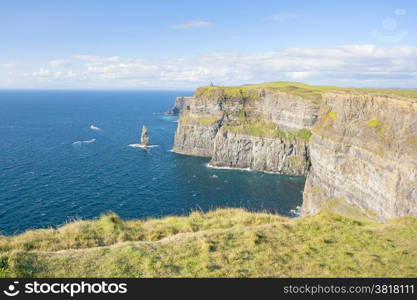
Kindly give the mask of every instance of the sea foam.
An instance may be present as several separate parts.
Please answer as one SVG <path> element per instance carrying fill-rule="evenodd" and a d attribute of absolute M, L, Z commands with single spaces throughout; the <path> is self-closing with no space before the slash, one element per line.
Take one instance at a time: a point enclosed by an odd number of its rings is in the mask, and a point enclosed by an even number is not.
<path fill-rule="evenodd" d="M 97 131 L 102 130 L 100 128 L 94 125 L 90 125 L 90 129 L 92 130 L 96 130 Z"/>
<path fill-rule="evenodd" d="M 290 211 L 289 211 L 292 216 L 296 217 L 300 217 L 301 215 L 301 206 L 296 206 L 295 209 L 290 209 Z"/>
<path fill-rule="evenodd" d="M 95 139 L 89 139 L 91 140 L 78 141 L 71 143 L 74 145 L 79 145 L 84 144 L 93 143 L 97 140 Z"/>

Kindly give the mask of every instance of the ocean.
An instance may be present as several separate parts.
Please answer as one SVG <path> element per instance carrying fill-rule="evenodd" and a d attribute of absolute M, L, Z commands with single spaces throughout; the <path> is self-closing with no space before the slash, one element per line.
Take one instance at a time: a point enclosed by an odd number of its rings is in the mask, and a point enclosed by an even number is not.
<path fill-rule="evenodd" d="M 55 227 L 76 219 L 92 219 L 112 210 L 124 219 L 158 217 L 169 215 L 184 215 L 196 210 L 204 211 L 225 207 L 240 207 L 253 211 L 264 211 L 296 217 L 302 201 L 302 194 L 305 178 L 248 171 L 207 168 L 208 159 L 181 155 L 171 152 L 178 117 L 163 115 L 173 104 L 176 96 L 191 96 L 193 91 L 0 91 L 0 233 L 6 235 L 14 234 L 35 228 Z M 142 125 L 147 125 L 151 143 L 158 146 L 146 150 L 127 146 L 138 141 Z"/>

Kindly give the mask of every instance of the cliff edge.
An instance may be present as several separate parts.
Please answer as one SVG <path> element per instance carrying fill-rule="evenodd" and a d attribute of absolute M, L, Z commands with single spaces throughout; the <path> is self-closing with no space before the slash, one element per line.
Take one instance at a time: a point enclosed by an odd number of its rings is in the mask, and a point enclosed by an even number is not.
<path fill-rule="evenodd" d="M 173 150 L 178 153 L 192 155 L 211 157 L 210 165 L 214 167 L 238 168 L 292 175 L 307 176 L 302 211 L 304 215 L 317 213 L 321 209 L 326 208 L 345 214 L 365 213 L 369 216 L 383 220 L 400 216 L 417 216 L 417 91 L 402 90 L 348 89 L 329 86 L 313 86 L 301 83 L 285 82 L 275 82 L 263 84 L 234 87 L 200 87 L 193 97 L 187 97 L 187 104 L 183 107 L 175 137 Z"/>
<path fill-rule="evenodd" d="M 312 131 L 312 136 L 309 144 L 312 169 L 308 176 L 304 193 L 303 214 L 313 214 L 323 207 L 331 207 L 335 210 L 346 209 L 346 204 L 356 206 L 371 215 L 377 216 L 382 219 L 387 219 L 402 216 L 417 216 L 417 99 L 373 93 L 364 94 L 351 92 L 329 92 L 324 95 L 319 114 L 319 118 Z"/>
<path fill-rule="evenodd" d="M 58 277 L 206 277 L 417 277 L 417 219 L 408 217 L 395 219 L 383 224 L 376 222 L 355 220 L 324 211 L 315 216 L 295 219 L 272 214 L 249 212 L 239 209 L 223 209 L 202 213 L 197 211 L 188 216 L 157 219 L 123 221 L 115 214 L 102 215 L 98 220 L 72 222 L 58 228 L 31 230 L 16 236 L 0 236 L 0 276 L 9 278 Z"/>
<path fill-rule="evenodd" d="M 199 88 L 194 96 L 189 98 L 187 109 L 183 110 L 175 137 L 173 150 L 178 153 L 211 157 L 210 166 L 248 169 L 295 175 L 306 175 L 310 167 L 308 148 L 308 140 L 311 134 L 310 129 L 316 120 L 319 108 L 319 103 L 316 98 L 306 99 L 296 91 L 292 94 L 288 94 L 272 87 L 266 86 L 245 86 L 244 88 L 228 87 L 205 87 Z"/>

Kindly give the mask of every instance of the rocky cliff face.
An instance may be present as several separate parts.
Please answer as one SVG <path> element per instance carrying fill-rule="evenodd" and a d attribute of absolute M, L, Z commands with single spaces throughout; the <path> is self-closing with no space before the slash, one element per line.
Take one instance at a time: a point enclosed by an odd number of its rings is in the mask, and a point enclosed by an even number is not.
<path fill-rule="evenodd" d="M 267 88 L 239 89 L 205 88 L 197 90 L 195 97 L 190 97 L 180 119 L 173 150 L 179 153 L 211 157 L 210 165 L 215 167 L 248 168 L 255 170 L 294 175 L 307 175 L 302 211 L 304 215 L 313 214 L 324 208 L 347 214 L 363 213 L 383 220 L 399 216 L 417 216 L 417 99 L 352 90 L 319 89 L 319 98 L 315 94 L 318 90 L 297 90 L 298 87 L 288 86 L 286 90 Z"/>
<path fill-rule="evenodd" d="M 208 157 L 212 157 L 213 141 L 221 125 L 221 120 L 215 120 L 207 122 L 201 121 L 200 117 L 193 117 L 187 110 L 179 121 L 178 127 L 175 136 L 173 151 L 178 153 L 199 156 Z"/>
<path fill-rule="evenodd" d="M 330 208 L 334 210 L 346 210 L 353 206 L 358 207 L 365 213 L 384 219 L 408 215 L 417 216 L 417 100 L 393 96 L 387 96 L 375 94 L 360 94 L 341 92 L 329 92 L 324 95 L 317 124 L 312 130 L 313 134 L 310 140 L 310 153 L 312 165 L 312 169 L 307 178 L 302 209 L 304 214 L 313 214 L 323 207 Z"/>
<path fill-rule="evenodd" d="M 279 138 L 261 137 L 229 131 L 226 129 L 221 129 L 216 135 L 214 139 L 213 146 L 212 159 L 210 165 L 216 167 L 225 167 L 256 170 L 268 172 L 303 176 L 308 172 L 310 165 L 308 141 L 301 139 L 288 140 Z"/>
<path fill-rule="evenodd" d="M 300 96 L 293 95 L 278 91 L 264 89 L 259 92 L 261 96 L 257 105 L 256 105 L 259 111 L 259 115 L 266 119 L 268 121 L 276 124 L 283 130 L 290 131 L 306 129 L 311 129 L 316 122 L 320 105 L 319 101 L 316 99 L 305 99 Z"/>
<path fill-rule="evenodd" d="M 196 96 L 189 99 L 188 106 L 181 116 L 175 138 L 174 151 L 178 153 L 212 157 L 210 165 L 217 167 L 248 168 L 255 170 L 296 175 L 306 175 L 310 165 L 308 146 L 309 129 L 316 120 L 319 107 L 317 102 L 303 99 L 298 96 L 292 96 L 284 93 L 266 89 L 254 90 L 252 95 L 228 95 L 221 89 L 211 88 L 209 92 L 205 91 L 197 91 Z"/>
<path fill-rule="evenodd" d="M 179 115 L 182 111 L 186 109 L 188 105 L 188 102 L 193 98 L 191 97 L 176 97 L 175 103 L 173 107 L 166 112 L 167 115 Z"/>

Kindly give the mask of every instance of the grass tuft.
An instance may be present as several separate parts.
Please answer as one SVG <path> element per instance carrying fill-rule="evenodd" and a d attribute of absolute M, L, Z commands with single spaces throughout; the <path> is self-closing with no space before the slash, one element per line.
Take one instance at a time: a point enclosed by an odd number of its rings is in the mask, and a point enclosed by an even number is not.
<path fill-rule="evenodd" d="M 345 217 L 326 211 L 312 217 L 293 219 L 266 213 L 251 213 L 241 209 L 222 209 L 205 213 L 195 212 L 186 217 L 169 217 L 158 219 L 124 221 L 112 213 L 102 216 L 98 220 L 73 222 L 57 229 L 32 230 L 20 235 L 0 237 L 0 277 L 318 277 L 417 277 L 417 219 L 411 217 L 394 219 L 386 223 L 380 223 L 367 219 L 362 220 Z"/>

